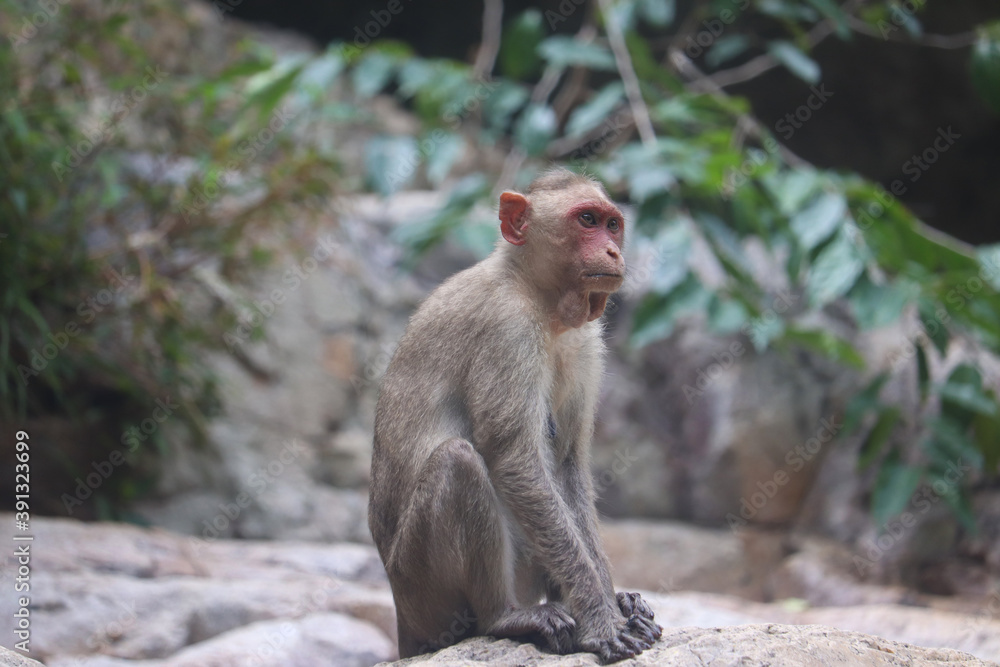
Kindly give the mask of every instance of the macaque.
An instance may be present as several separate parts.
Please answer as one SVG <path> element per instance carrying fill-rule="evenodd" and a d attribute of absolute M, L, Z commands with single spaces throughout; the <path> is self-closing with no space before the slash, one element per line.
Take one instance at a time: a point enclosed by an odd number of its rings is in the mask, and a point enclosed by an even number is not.
<path fill-rule="evenodd" d="M 370 496 L 369 525 L 390 582 L 396 606 L 400 658 L 436 650 L 470 636 L 483 635 L 532 641 L 559 654 L 588 651 L 611 663 L 648 650 L 662 633 L 649 606 L 637 593 L 616 593 L 599 533 L 588 458 L 604 350 L 600 319 L 610 295 L 623 284 L 625 219 L 598 181 L 558 168 L 538 177 L 525 193 L 503 192 L 499 208 L 501 239 L 490 257 L 441 284 L 415 312 L 382 381 L 376 412 Z"/>

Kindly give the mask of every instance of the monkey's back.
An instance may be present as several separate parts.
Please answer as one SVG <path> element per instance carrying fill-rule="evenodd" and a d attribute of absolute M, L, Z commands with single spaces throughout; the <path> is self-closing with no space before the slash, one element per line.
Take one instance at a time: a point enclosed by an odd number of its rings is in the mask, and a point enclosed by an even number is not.
<path fill-rule="evenodd" d="M 504 264 L 502 253 L 495 253 L 483 261 L 449 278 L 431 293 L 412 316 L 382 380 L 376 407 L 368 524 L 380 550 L 389 548 L 400 517 L 410 498 L 421 467 L 437 446 L 449 438 L 459 437 L 475 443 L 466 392 L 473 369 L 491 366 L 491 357 L 501 359 L 510 354 L 510 348 L 523 345 L 538 346 L 531 338 L 540 336 L 527 300 L 514 297 L 518 290 Z"/>

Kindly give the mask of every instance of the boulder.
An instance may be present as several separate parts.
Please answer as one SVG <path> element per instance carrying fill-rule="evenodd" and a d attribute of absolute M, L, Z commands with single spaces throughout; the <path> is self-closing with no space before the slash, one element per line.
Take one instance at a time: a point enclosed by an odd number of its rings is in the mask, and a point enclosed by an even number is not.
<path fill-rule="evenodd" d="M 850 665 L 860 667 L 900 667 L 943 666 L 984 667 L 997 665 L 958 651 L 943 649 L 928 649 L 855 632 L 849 632 L 822 626 L 794 626 L 771 624 L 761 624 L 719 628 L 684 628 L 665 630 L 662 639 L 650 649 L 622 664 L 635 667 L 671 665 L 704 667 L 708 665 L 781 665 L 787 667 L 813 667 L 817 665 Z M 429 656 L 421 656 L 391 663 L 396 667 L 468 667 L 472 665 L 488 667 L 581 667 L 601 664 L 593 653 L 560 656 L 544 653 L 533 645 L 481 637 L 467 640 Z"/>

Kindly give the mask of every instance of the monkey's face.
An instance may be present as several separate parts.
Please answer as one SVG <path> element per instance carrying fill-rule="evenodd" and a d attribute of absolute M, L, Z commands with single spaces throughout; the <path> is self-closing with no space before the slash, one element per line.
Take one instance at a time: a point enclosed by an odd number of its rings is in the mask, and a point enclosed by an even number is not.
<path fill-rule="evenodd" d="M 577 258 L 578 268 L 578 278 L 587 291 L 609 294 L 620 288 L 624 280 L 625 264 L 622 249 L 624 245 L 625 221 L 620 210 L 605 198 L 586 197 L 571 206 L 564 219 L 563 224 L 570 238 L 576 241 L 573 256 Z"/>
<path fill-rule="evenodd" d="M 603 314 L 608 296 L 620 288 L 624 280 L 625 264 L 622 251 L 625 238 L 625 217 L 600 188 L 587 184 L 578 184 L 560 189 L 547 189 L 532 193 L 529 199 L 518 193 L 505 192 L 501 196 L 500 209 L 501 231 L 505 239 L 515 247 L 524 261 L 523 270 L 532 283 L 549 293 L 559 295 L 571 294 L 576 296 L 562 303 L 559 318 L 569 326 L 575 327 L 598 318 Z"/>

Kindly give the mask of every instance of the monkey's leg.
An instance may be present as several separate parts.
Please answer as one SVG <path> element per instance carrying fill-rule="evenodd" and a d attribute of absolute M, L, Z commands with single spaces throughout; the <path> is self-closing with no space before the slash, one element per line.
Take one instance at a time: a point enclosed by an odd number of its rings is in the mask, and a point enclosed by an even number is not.
<path fill-rule="evenodd" d="M 514 585 L 515 562 L 513 541 L 483 460 L 468 441 L 455 438 L 440 444 L 424 465 L 386 567 L 392 587 L 397 610 L 400 658 L 404 658 L 438 649 L 474 635 L 485 634 L 506 637 L 541 638 L 555 651 L 566 653 L 573 649 L 573 620 L 561 604 L 519 606 Z"/>

